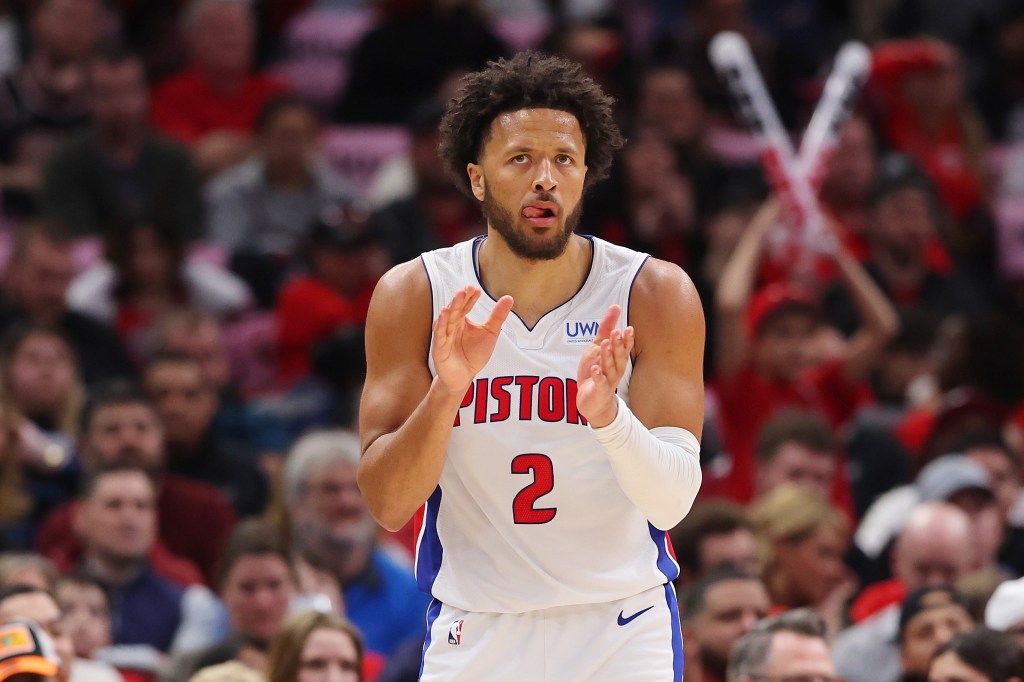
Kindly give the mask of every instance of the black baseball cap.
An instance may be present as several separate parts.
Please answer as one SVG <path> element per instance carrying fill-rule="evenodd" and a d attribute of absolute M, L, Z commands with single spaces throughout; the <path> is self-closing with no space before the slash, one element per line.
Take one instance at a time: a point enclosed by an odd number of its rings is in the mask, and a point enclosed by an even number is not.
<path fill-rule="evenodd" d="M 970 614 L 970 606 L 965 596 L 953 587 L 945 586 L 931 586 L 921 588 L 911 593 L 904 601 L 900 611 L 898 637 L 902 641 L 905 631 L 911 620 L 921 613 L 929 610 L 951 606 L 960 606 L 966 613 Z"/>

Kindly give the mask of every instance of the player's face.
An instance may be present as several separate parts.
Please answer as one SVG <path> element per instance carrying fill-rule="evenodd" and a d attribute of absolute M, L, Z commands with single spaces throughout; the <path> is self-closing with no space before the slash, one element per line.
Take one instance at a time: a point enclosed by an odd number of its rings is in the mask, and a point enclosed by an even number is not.
<path fill-rule="evenodd" d="M 483 211 L 489 226 L 517 256 L 532 260 L 551 260 L 562 254 L 580 219 L 581 201 L 586 171 L 584 138 L 577 119 L 567 112 L 549 109 L 525 109 L 499 115 L 492 123 L 490 133 L 482 148 L 479 164 L 469 164 L 468 171 L 474 195 L 483 203 Z"/>

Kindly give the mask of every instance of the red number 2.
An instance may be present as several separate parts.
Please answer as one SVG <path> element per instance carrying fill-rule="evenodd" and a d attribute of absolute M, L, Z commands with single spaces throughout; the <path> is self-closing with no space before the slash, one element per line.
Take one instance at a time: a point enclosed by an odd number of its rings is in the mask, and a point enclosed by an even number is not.
<path fill-rule="evenodd" d="M 553 464 L 550 458 L 543 454 L 530 453 L 517 455 L 511 462 L 511 473 L 516 474 L 533 474 L 534 480 L 516 495 L 513 502 L 513 516 L 516 524 L 543 524 L 552 520 L 556 514 L 556 508 L 538 508 L 534 506 L 538 499 L 552 491 L 554 484 Z"/>

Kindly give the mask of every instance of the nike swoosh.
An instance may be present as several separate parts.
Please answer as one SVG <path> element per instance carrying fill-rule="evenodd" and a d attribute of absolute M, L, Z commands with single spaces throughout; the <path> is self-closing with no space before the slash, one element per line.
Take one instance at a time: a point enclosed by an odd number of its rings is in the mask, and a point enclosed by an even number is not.
<path fill-rule="evenodd" d="M 625 618 L 622 610 L 618 616 L 617 621 L 619 626 L 624 626 L 626 625 L 644 613 L 654 608 L 653 605 L 646 608 Z"/>

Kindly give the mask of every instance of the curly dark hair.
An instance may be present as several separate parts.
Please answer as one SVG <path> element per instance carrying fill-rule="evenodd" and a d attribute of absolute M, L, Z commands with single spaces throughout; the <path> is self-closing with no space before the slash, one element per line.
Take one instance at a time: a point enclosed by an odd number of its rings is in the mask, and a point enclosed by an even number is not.
<path fill-rule="evenodd" d="M 472 196 L 471 186 L 466 172 L 466 164 L 478 162 L 480 151 L 490 135 L 491 124 L 498 115 L 526 108 L 544 108 L 564 111 L 575 116 L 580 125 L 586 144 L 585 161 L 588 168 L 584 189 L 588 189 L 609 175 L 614 152 L 623 146 L 624 140 L 613 118 L 612 107 L 614 99 L 606 94 L 594 80 L 585 74 L 580 64 L 558 56 L 550 56 L 534 51 L 524 51 L 512 58 L 489 62 L 487 68 L 464 76 L 459 96 L 451 101 L 440 125 L 439 154 L 448 172 L 461 190 Z"/>

